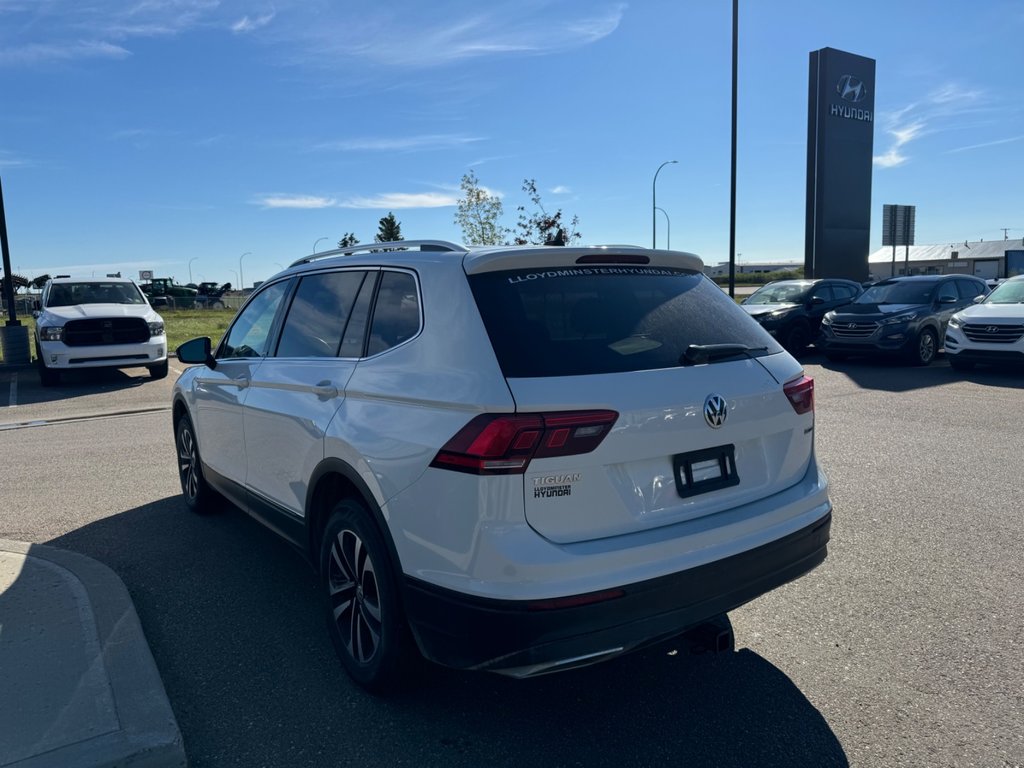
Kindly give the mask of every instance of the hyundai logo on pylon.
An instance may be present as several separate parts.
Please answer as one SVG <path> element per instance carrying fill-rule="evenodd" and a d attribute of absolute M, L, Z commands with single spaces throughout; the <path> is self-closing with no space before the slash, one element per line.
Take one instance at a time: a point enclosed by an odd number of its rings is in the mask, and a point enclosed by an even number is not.
<path fill-rule="evenodd" d="M 867 89 L 863 81 L 849 74 L 842 76 L 839 80 L 837 86 L 837 91 L 843 100 L 855 103 L 863 101 L 867 96 Z"/>

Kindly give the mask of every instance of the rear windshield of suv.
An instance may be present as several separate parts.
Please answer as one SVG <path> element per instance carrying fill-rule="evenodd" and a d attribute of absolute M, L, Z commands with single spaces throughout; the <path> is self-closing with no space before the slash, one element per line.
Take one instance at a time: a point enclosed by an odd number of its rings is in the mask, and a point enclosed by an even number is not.
<path fill-rule="evenodd" d="M 782 350 L 777 343 L 715 284 L 700 273 L 678 269 L 647 267 L 564 267 L 483 273 L 469 276 L 470 285 L 505 377 L 524 378 L 596 374 L 676 367 L 690 344 L 742 344 L 755 349 L 752 355 L 773 354 Z"/>

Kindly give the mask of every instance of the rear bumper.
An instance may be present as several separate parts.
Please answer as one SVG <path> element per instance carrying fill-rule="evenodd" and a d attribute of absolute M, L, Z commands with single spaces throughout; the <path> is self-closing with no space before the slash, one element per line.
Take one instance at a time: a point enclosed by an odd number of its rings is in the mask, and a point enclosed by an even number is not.
<path fill-rule="evenodd" d="M 473 597 L 407 577 L 405 587 L 406 609 L 410 625 L 423 654 L 433 661 L 453 668 L 490 670 L 523 677 L 603 659 L 682 633 L 712 617 L 735 608 L 812 570 L 826 558 L 832 516 L 830 511 L 805 528 L 754 549 L 670 575 L 622 586 L 619 596 L 592 604 L 552 609 L 536 602 L 499 600 Z"/>

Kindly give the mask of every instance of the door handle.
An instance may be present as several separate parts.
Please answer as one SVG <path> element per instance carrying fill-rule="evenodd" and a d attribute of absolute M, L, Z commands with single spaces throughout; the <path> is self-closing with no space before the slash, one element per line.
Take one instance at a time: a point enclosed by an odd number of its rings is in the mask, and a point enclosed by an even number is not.
<path fill-rule="evenodd" d="M 337 397 L 339 393 L 337 388 L 328 380 L 324 380 L 313 386 L 312 389 L 313 393 L 319 398 L 324 399 L 329 399 Z"/>
<path fill-rule="evenodd" d="M 232 378 L 232 382 L 241 389 L 244 389 L 248 387 L 250 383 L 250 378 L 244 375 L 241 375 L 236 377 Z"/>

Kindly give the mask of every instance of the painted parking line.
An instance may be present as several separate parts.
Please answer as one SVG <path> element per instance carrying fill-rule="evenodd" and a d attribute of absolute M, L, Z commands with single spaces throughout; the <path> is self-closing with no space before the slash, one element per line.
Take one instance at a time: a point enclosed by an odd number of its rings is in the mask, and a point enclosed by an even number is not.
<path fill-rule="evenodd" d="M 9 402 L 7 407 L 12 408 L 17 407 L 17 395 L 18 375 L 15 371 L 12 375 L 10 383 L 9 398 Z"/>

